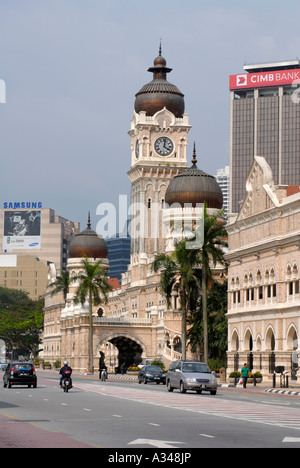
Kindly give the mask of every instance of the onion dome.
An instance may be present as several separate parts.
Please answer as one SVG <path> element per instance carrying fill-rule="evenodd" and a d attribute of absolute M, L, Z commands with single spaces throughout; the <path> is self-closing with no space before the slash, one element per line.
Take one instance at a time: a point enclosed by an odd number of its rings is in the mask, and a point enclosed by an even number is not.
<path fill-rule="evenodd" d="M 154 66 L 148 69 L 148 71 L 153 73 L 153 80 L 147 84 L 136 94 L 135 109 L 136 113 L 140 113 L 141 111 L 145 111 L 147 116 L 152 116 L 159 111 L 166 107 L 171 112 L 178 118 L 182 118 L 185 110 L 184 96 L 175 85 L 172 84 L 167 81 L 167 74 L 173 70 L 166 67 L 167 63 L 164 57 L 162 57 L 162 50 L 160 44 L 159 55 L 154 61 Z"/>
<path fill-rule="evenodd" d="M 202 204 L 206 203 L 208 208 L 222 209 L 223 203 L 223 197 L 221 189 L 214 177 L 197 168 L 196 149 L 194 144 L 194 150 L 192 163 L 193 163 L 192 167 L 188 169 L 180 175 L 174 177 L 170 183 L 165 196 L 166 203 L 170 206 L 176 203 L 183 207 L 188 204 L 193 206 L 195 208 L 197 204 Z"/>
<path fill-rule="evenodd" d="M 106 242 L 101 236 L 99 237 L 96 232 L 91 229 L 90 215 L 89 213 L 87 228 L 79 234 L 77 234 L 70 244 L 69 251 L 69 258 L 83 258 L 85 257 L 97 259 L 106 259 L 108 254 L 108 247 Z"/>

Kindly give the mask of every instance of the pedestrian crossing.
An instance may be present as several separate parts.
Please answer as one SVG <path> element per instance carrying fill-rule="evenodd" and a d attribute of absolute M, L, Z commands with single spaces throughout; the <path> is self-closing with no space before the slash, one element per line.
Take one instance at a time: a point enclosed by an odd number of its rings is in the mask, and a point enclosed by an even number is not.
<path fill-rule="evenodd" d="M 270 404 L 264 403 L 258 403 L 244 402 L 223 399 L 217 396 L 173 393 L 160 392 L 135 388 L 122 388 L 107 384 L 103 385 L 86 383 L 78 386 L 83 390 L 91 392 L 95 392 L 101 395 L 147 404 L 183 411 L 187 411 L 196 413 L 237 420 L 258 424 L 270 425 L 289 429 L 300 430 L 300 409 L 285 407 L 275 407 Z"/>

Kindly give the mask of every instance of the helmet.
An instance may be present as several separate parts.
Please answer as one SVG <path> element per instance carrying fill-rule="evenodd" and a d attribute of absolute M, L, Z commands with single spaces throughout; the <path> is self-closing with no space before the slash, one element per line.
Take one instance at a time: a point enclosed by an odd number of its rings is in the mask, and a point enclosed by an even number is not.
<path fill-rule="evenodd" d="M 68 361 L 66 361 L 68 360 L 64 361 L 64 365 L 68 365 Z"/>

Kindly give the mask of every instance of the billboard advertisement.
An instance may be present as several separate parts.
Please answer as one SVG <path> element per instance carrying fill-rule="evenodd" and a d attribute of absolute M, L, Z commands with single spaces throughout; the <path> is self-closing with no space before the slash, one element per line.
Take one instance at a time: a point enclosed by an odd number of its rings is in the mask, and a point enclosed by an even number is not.
<path fill-rule="evenodd" d="M 13 210 L 13 211 L 4 211 L 4 224 L 3 247 L 3 252 L 10 252 L 14 250 L 29 249 L 41 249 L 41 211 L 19 211 Z"/>
<path fill-rule="evenodd" d="M 294 70 L 274 70 L 266 72 L 256 73 L 246 73 L 238 75 L 231 75 L 229 80 L 230 90 L 253 89 L 253 88 L 270 87 L 278 86 L 291 85 L 296 82 L 300 80 L 300 72 L 299 68 Z"/>

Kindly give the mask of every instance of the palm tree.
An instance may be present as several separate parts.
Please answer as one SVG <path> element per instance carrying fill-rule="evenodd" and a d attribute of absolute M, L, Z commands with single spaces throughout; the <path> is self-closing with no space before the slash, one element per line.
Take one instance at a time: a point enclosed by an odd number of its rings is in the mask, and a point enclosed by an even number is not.
<path fill-rule="evenodd" d="M 227 236 L 227 232 L 225 228 L 224 223 L 219 219 L 223 217 L 224 210 L 222 210 L 213 215 L 209 215 L 207 212 L 207 206 L 205 203 L 203 214 L 204 227 L 203 244 L 199 251 L 202 267 L 202 292 L 203 314 L 204 351 L 204 362 L 208 363 L 208 330 L 207 307 L 207 291 L 208 281 L 212 278 L 211 263 L 215 267 L 217 263 L 221 264 L 225 263 L 223 247 L 227 247 L 228 245 L 226 240 Z"/>
<path fill-rule="evenodd" d="M 179 280 L 179 290 L 181 298 L 182 322 L 182 359 L 186 361 L 186 349 L 187 345 L 186 332 L 186 322 L 188 314 L 192 307 L 198 295 L 201 275 L 199 252 L 195 249 L 188 249 L 186 240 L 185 239 L 177 243 L 174 251 L 171 255 L 161 254 L 156 257 L 153 263 L 152 267 L 155 272 L 161 271 L 160 284 L 162 290 L 166 297 L 168 307 L 170 309 L 172 292 L 174 286 Z"/>
<path fill-rule="evenodd" d="M 71 282 L 69 272 L 68 270 L 64 271 L 65 270 L 61 270 L 60 274 L 57 278 L 55 282 L 51 283 L 47 288 L 52 289 L 51 293 L 51 297 L 57 294 L 62 292 L 63 293 L 64 301 L 66 301 L 68 292 L 69 292 L 69 287 Z"/>
<path fill-rule="evenodd" d="M 94 371 L 93 359 L 94 361 L 93 350 L 93 305 L 99 305 L 104 300 L 106 304 L 108 301 L 108 294 L 112 289 L 108 282 L 106 271 L 103 267 L 101 260 L 91 263 L 87 257 L 82 261 L 83 272 L 74 277 L 74 281 L 79 281 L 80 283 L 75 294 L 74 302 L 78 304 L 79 302 L 83 305 L 88 299 L 89 307 L 89 370 L 93 375 Z"/>

